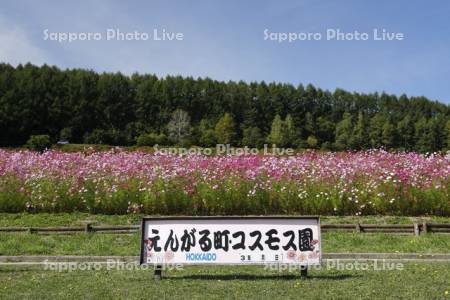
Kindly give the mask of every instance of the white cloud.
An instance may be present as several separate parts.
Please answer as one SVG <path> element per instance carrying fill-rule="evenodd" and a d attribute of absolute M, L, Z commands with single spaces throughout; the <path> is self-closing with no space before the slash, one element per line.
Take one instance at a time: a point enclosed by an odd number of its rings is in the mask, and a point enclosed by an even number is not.
<path fill-rule="evenodd" d="M 25 31 L 18 27 L 10 26 L 0 19 L 0 62 L 4 62 L 9 63 L 15 66 L 18 64 L 30 62 L 37 65 L 40 65 L 48 61 L 44 52 L 32 42 L 25 32 Z"/>

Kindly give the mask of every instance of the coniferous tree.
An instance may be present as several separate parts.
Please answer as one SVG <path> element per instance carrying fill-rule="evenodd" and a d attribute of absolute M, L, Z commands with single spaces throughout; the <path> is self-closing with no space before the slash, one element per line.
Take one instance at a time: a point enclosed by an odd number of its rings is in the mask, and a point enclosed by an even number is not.
<path fill-rule="evenodd" d="M 343 120 L 337 124 L 336 129 L 336 148 L 339 150 L 345 150 L 350 148 L 350 141 L 352 134 L 353 130 L 352 123 L 352 118 L 350 114 L 350 113 L 345 112 L 343 116 Z"/>
<path fill-rule="evenodd" d="M 402 120 L 397 123 L 397 130 L 399 137 L 399 145 L 405 150 L 411 150 L 414 143 L 414 124 L 411 119 L 410 115 L 406 115 Z"/>
<path fill-rule="evenodd" d="M 202 119 L 200 122 L 199 126 L 197 128 L 196 134 L 196 138 L 200 146 L 207 147 L 214 147 L 217 141 L 215 133 L 215 131 L 210 121 L 206 119 Z"/>
<path fill-rule="evenodd" d="M 445 131 L 445 137 L 446 141 L 445 145 L 447 150 L 450 150 L 450 119 L 449 119 L 446 124 Z"/>
<path fill-rule="evenodd" d="M 334 142 L 335 136 L 335 130 L 336 124 L 331 120 L 329 116 L 321 116 L 317 118 L 317 136 L 318 144 L 324 145 L 325 143 L 325 149 L 331 149 L 331 144 L 335 143 Z"/>
<path fill-rule="evenodd" d="M 305 116 L 305 130 L 306 136 L 315 136 L 316 134 L 316 127 L 315 123 L 314 118 L 311 112 L 307 112 Z M 311 89 L 310 93 L 314 93 Z"/>
<path fill-rule="evenodd" d="M 382 135 L 381 140 L 384 147 L 389 148 L 394 147 L 395 145 L 396 133 L 394 125 L 388 120 L 386 120 L 382 128 Z"/>
<path fill-rule="evenodd" d="M 283 132 L 283 140 L 284 146 L 288 146 L 291 147 L 294 145 L 298 135 L 297 132 L 292 116 L 288 113 L 284 121 Z"/>
<path fill-rule="evenodd" d="M 368 134 L 366 122 L 364 114 L 361 112 L 359 112 L 357 121 L 355 125 L 350 143 L 353 149 L 359 150 L 368 148 Z"/>
<path fill-rule="evenodd" d="M 289 84 L 269 83 L 221 82 L 207 78 L 194 79 L 190 77 L 170 76 L 160 78 L 154 75 L 135 74 L 128 76 L 118 73 L 98 73 L 86 70 L 61 70 L 56 67 L 44 65 L 40 67 L 29 64 L 14 66 L 0 63 L 0 146 L 23 146 L 31 135 L 47 134 L 54 143 L 60 138 L 70 136 L 70 143 L 105 143 L 117 145 L 130 145 L 136 142 L 137 138 L 152 133 L 157 136 L 169 129 L 173 112 L 178 109 L 185 111 L 190 118 L 189 132 L 182 139 L 201 145 L 214 145 L 216 136 L 215 124 L 228 112 L 233 118 L 232 142 L 238 145 L 255 142 L 259 135 L 266 137 L 271 135 L 271 126 L 277 114 L 284 117 L 277 142 L 287 146 L 333 149 L 335 144 L 346 149 L 358 149 L 386 147 L 392 149 L 401 149 L 424 152 L 441 150 L 449 147 L 447 124 L 450 118 L 450 106 L 421 97 L 394 96 L 383 93 L 366 94 L 350 93 L 340 89 L 331 92 L 309 85 L 305 88 L 301 85 L 295 87 Z M 343 129 L 348 122 L 343 113 L 350 114 L 352 131 L 349 136 Z M 180 143 L 180 136 L 174 134 L 167 143 Z M 208 120 L 208 127 L 201 129 L 201 120 Z M 337 131 L 345 133 L 337 135 Z"/>
<path fill-rule="evenodd" d="M 384 117 L 379 113 L 376 113 L 372 118 L 370 121 L 370 125 L 369 136 L 372 149 L 373 148 L 380 148 L 383 144 L 382 138 L 383 132 L 383 128 L 385 121 Z"/>
<path fill-rule="evenodd" d="M 242 145 L 245 146 L 260 148 L 263 146 L 264 140 L 264 139 L 258 127 L 248 127 L 250 128 L 246 128 L 243 130 L 243 134 Z"/>
<path fill-rule="evenodd" d="M 280 146 L 284 146 L 284 138 L 283 129 L 284 125 L 280 115 L 277 114 L 272 122 L 270 133 L 267 138 L 267 142 L 273 144 Z"/>
<path fill-rule="evenodd" d="M 415 124 L 415 135 L 416 149 L 421 152 L 428 152 L 432 151 L 432 147 L 430 139 L 430 135 L 429 124 L 426 118 L 422 116 Z"/>
<path fill-rule="evenodd" d="M 232 144 L 235 133 L 235 127 L 233 119 L 229 113 L 225 113 L 223 116 L 218 122 L 215 127 L 215 133 L 218 143 L 223 144 Z"/>
<path fill-rule="evenodd" d="M 437 151 L 442 149 L 443 139 L 444 141 L 444 135 L 443 133 L 444 129 L 443 125 L 445 121 L 441 121 L 436 115 L 436 117 L 430 118 L 427 123 L 428 130 L 427 134 L 427 138 L 430 149 L 428 150 L 431 152 Z"/>

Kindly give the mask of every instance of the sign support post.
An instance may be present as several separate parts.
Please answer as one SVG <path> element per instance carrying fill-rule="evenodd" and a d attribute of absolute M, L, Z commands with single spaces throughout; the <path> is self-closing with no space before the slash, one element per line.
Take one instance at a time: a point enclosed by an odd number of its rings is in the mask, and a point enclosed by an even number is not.
<path fill-rule="evenodd" d="M 154 279 L 157 280 L 161 280 L 162 278 L 162 266 L 160 265 L 156 265 L 154 269 Z"/>
<path fill-rule="evenodd" d="M 300 275 L 301 279 L 307 279 L 308 275 L 308 266 L 301 266 Z"/>

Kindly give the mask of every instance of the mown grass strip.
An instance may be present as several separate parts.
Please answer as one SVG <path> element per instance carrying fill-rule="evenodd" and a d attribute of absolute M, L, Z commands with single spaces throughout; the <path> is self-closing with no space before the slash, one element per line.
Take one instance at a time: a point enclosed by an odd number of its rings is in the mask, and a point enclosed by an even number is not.
<path fill-rule="evenodd" d="M 187 267 L 180 271 L 168 271 L 163 273 L 163 281 L 153 281 L 153 270 L 108 270 L 104 268 L 98 271 L 83 271 L 61 272 L 42 269 L 42 266 L 28 267 L 19 270 L 14 266 L 0 266 L 0 292 L 3 299 L 59 299 L 63 298 L 90 299 L 248 299 L 331 299 L 446 299 L 449 289 L 450 263 L 405 263 L 403 269 L 383 270 L 375 270 L 374 265 L 369 263 L 367 270 L 349 270 L 332 267 L 309 271 L 309 278 L 301 281 L 298 272 L 269 270 L 259 266 L 225 267 L 203 267 L 197 266 Z"/>

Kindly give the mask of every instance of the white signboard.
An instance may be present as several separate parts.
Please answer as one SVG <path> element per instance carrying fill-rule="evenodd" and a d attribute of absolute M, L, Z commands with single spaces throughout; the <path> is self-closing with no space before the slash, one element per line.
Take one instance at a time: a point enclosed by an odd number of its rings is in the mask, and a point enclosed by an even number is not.
<path fill-rule="evenodd" d="M 320 265 L 321 255 L 320 222 L 318 217 L 170 217 L 162 218 L 144 218 L 142 224 L 141 253 L 141 264 L 165 265 L 170 264 L 261 264 L 272 263 L 306 265 Z"/>

